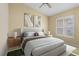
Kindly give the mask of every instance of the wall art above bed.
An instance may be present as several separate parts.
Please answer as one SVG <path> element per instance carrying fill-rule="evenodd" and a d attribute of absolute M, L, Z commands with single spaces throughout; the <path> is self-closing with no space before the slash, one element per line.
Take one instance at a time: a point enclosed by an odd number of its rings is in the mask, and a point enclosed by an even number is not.
<path fill-rule="evenodd" d="M 34 15 L 36 16 L 32 15 L 28 14 L 29 13 L 24 13 L 24 27 L 41 27 L 41 16 L 40 16 Z"/>

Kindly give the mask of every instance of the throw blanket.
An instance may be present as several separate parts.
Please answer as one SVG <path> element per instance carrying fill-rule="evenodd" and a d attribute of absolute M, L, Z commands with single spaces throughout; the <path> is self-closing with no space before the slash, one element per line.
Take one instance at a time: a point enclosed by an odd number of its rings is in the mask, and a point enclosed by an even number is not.
<path fill-rule="evenodd" d="M 34 40 L 42 38 L 45 38 L 47 36 L 34 36 L 36 37 L 32 36 L 34 37 L 24 37 L 23 40 L 24 40 L 22 46 L 23 51 L 25 47 L 25 46 L 28 41 Z"/>
<path fill-rule="evenodd" d="M 49 37 L 45 38 L 42 38 L 40 39 L 27 42 L 26 46 L 25 44 L 24 52 L 26 56 L 35 55 L 33 54 L 39 55 L 43 54 L 50 50 L 52 50 L 62 45 L 64 45 L 64 41 L 60 39 Z M 36 51 L 38 52 L 33 52 Z"/>

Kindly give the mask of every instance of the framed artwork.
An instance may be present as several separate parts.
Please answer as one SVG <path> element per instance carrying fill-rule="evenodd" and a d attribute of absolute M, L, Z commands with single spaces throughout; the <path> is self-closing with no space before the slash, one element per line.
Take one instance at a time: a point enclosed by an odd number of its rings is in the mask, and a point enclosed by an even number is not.
<path fill-rule="evenodd" d="M 24 14 L 24 26 L 27 27 L 33 27 L 33 23 L 34 23 L 32 15 L 25 13 Z"/>
<path fill-rule="evenodd" d="M 41 27 L 41 16 L 34 16 L 34 27 Z"/>
<path fill-rule="evenodd" d="M 27 27 L 41 27 L 41 16 L 33 16 L 27 13 L 24 13 L 24 26 Z"/>

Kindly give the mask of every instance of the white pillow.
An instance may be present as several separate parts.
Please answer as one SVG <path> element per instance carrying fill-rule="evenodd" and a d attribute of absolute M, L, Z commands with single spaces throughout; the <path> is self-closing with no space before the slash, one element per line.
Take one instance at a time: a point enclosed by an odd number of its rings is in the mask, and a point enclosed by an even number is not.
<path fill-rule="evenodd" d="M 35 36 L 34 35 L 35 32 L 27 32 L 27 37 Z"/>
<path fill-rule="evenodd" d="M 26 37 L 30 37 L 35 35 L 33 34 L 36 32 L 24 32 L 24 36 Z"/>
<path fill-rule="evenodd" d="M 45 36 L 44 32 L 38 32 L 39 36 Z"/>

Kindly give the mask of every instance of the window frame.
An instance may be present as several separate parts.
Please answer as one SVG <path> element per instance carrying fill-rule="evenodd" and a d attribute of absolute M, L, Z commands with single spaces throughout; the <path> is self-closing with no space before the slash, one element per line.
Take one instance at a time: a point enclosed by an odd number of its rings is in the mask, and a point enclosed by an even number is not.
<path fill-rule="evenodd" d="M 74 15 L 69 16 L 61 17 L 56 18 L 56 35 L 59 36 L 71 38 L 74 38 L 75 32 L 75 19 Z M 69 26 L 73 28 L 72 33 L 73 31 L 72 36 L 67 35 L 67 33 L 65 27 L 67 27 L 65 24 L 65 20 L 68 18 L 70 18 L 72 22 L 72 25 L 74 26 Z M 58 25 L 57 21 L 61 19 L 63 23 L 62 25 L 64 26 L 62 28 L 63 32 L 64 33 L 60 34 L 57 32 L 57 28 L 61 28 L 59 27 L 57 27 L 57 23 Z"/>

